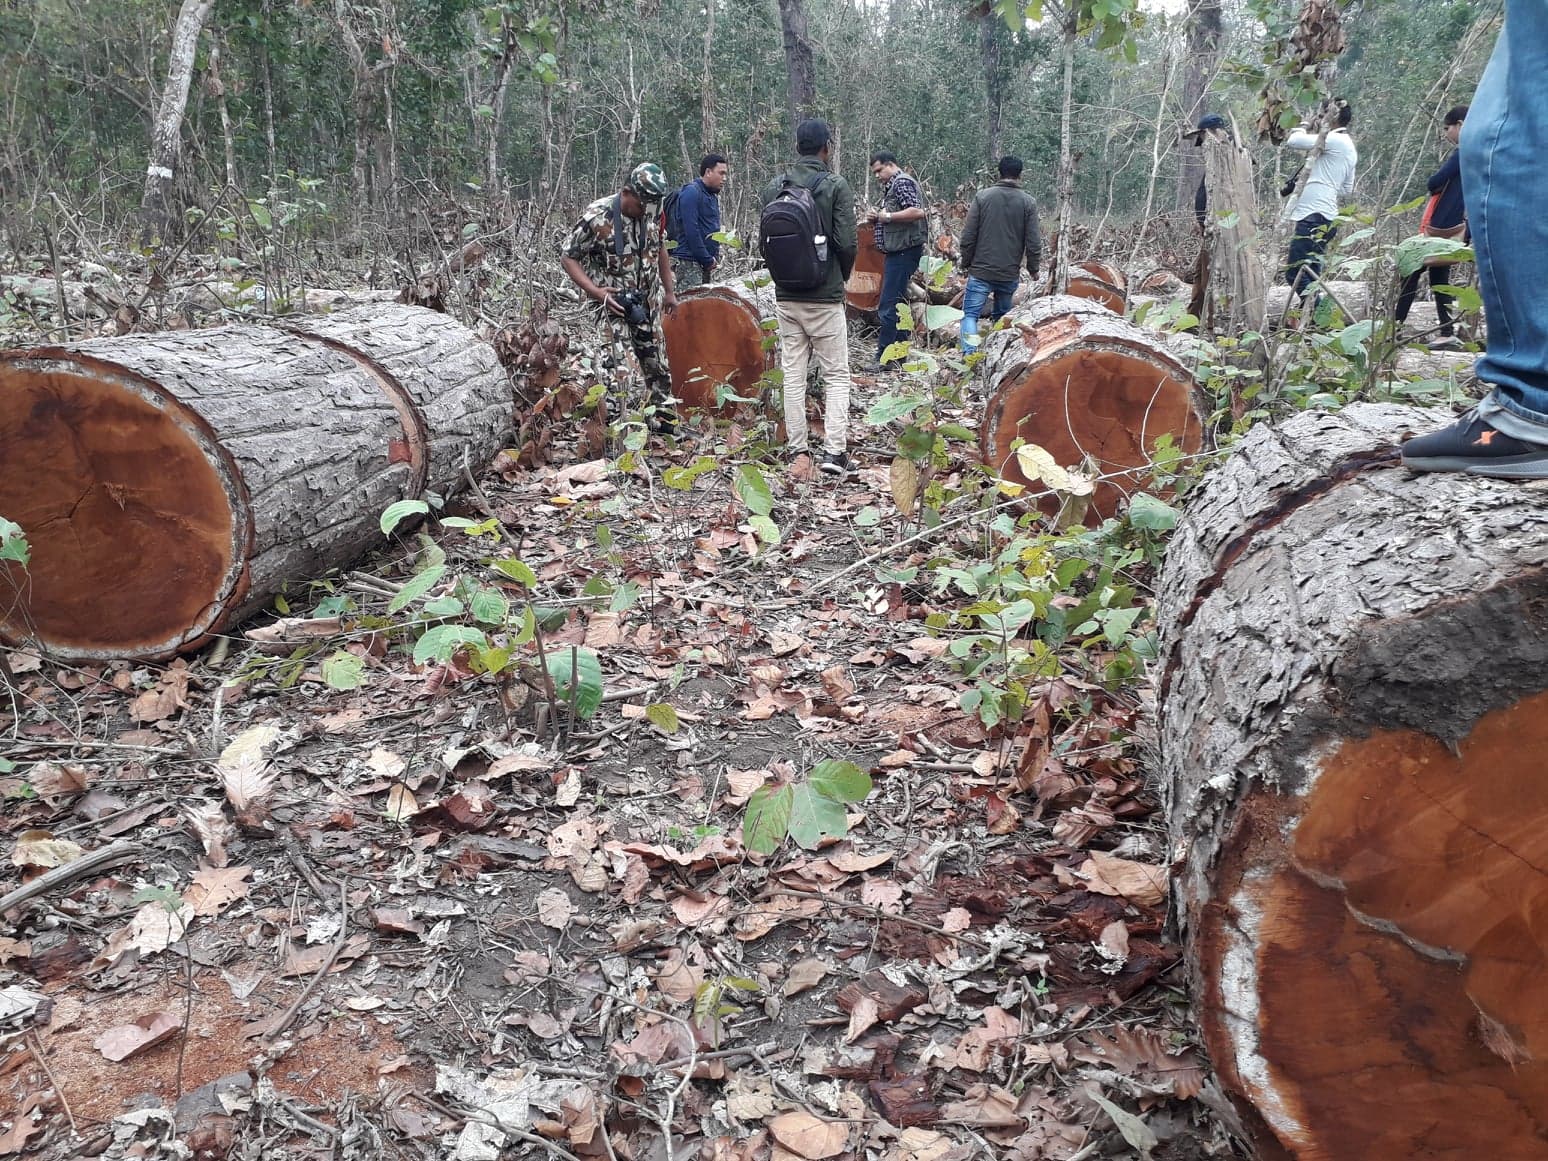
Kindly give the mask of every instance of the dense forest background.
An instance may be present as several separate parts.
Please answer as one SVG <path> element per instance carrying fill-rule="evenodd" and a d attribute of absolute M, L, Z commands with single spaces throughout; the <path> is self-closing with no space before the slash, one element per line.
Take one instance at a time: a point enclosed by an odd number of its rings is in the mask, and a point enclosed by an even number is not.
<path fill-rule="evenodd" d="M 547 236 L 582 202 L 614 186 L 637 159 L 655 159 L 679 182 L 707 149 L 730 156 L 727 219 L 746 231 L 759 187 L 787 153 L 797 107 L 829 117 L 838 128 L 839 165 L 863 195 L 870 193 L 865 161 L 874 148 L 891 147 L 940 199 L 987 181 L 992 157 L 1012 151 L 1026 158 L 1029 188 L 1047 205 L 1053 201 L 1064 80 L 1055 19 L 1010 30 L 997 5 L 954 0 L 339 0 L 15 0 L 0 5 L 0 200 L 12 258 L 41 251 L 40 233 L 71 239 L 121 234 L 141 206 L 153 130 L 179 19 L 203 16 L 175 171 L 168 236 L 195 224 L 270 228 L 277 220 L 313 244 L 353 251 L 401 249 L 457 208 L 468 236 L 523 224 Z M 1190 150 L 1178 144 L 1179 131 L 1203 110 L 1230 112 L 1249 134 L 1265 69 L 1272 71 L 1299 5 L 1289 0 L 1146 0 L 1129 59 L 1083 35 L 1075 45 L 1071 127 L 1077 213 L 1086 221 L 1122 223 L 1191 206 Z M 1442 147 L 1436 131 L 1445 107 L 1469 97 L 1499 24 L 1501 0 L 1359 0 L 1344 16 L 1349 38 L 1336 86 L 1355 104 L 1362 205 L 1380 208 L 1412 197 Z M 1279 157 L 1264 143 L 1258 168 L 1264 198 L 1278 185 Z"/>

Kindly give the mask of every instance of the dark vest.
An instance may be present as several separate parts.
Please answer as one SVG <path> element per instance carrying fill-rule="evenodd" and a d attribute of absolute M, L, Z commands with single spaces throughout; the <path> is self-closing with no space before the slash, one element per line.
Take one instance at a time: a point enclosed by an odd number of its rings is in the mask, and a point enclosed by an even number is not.
<path fill-rule="evenodd" d="M 927 218 L 895 224 L 891 223 L 883 225 L 881 249 L 887 253 L 898 253 L 924 244 L 929 231 Z M 883 210 L 893 213 L 905 208 L 892 192 L 898 181 L 896 177 L 888 186 L 883 202 Z"/>

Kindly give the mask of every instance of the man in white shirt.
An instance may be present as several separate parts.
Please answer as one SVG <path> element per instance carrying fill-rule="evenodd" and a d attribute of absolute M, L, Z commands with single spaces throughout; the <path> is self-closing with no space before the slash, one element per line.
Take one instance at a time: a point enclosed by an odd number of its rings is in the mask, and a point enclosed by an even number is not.
<path fill-rule="evenodd" d="M 1324 252 L 1336 234 L 1334 223 L 1338 215 L 1340 199 L 1352 196 L 1358 155 L 1347 129 L 1352 117 L 1352 108 L 1341 99 L 1336 103 L 1335 116 L 1336 125 L 1319 145 L 1319 137 L 1303 125 L 1292 131 L 1286 142 L 1288 148 L 1309 153 L 1309 174 L 1301 193 L 1285 210 L 1285 220 L 1294 221 L 1295 227 L 1284 273 L 1285 279 L 1302 301 L 1322 270 Z"/>

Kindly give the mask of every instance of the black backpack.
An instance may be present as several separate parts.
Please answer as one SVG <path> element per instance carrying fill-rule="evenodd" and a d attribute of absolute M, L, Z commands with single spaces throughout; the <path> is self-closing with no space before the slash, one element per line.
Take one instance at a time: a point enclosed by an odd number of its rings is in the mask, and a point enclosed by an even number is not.
<path fill-rule="evenodd" d="M 811 290 L 822 284 L 827 274 L 829 254 L 829 244 L 813 194 L 828 173 L 818 171 L 810 183 L 795 181 L 788 173 L 782 176 L 780 190 L 764 208 L 760 220 L 760 248 L 772 280 L 778 289 L 795 292 Z"/>
<path fill-rule="evenodd" d="M 670 241 L 676 242 L 680 241 L 682 236 L 681 221 L 678 213 L 681 187 L 667 194 L 664 200 L 662 212 L 664 229 L 667 237 Z"/>

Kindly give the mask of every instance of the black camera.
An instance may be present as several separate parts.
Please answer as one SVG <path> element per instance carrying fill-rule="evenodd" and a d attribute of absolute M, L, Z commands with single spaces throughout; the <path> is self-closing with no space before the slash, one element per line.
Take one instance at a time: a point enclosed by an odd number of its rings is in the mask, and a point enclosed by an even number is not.
<path fill-rule="evenodd" d="M 622 317 L 629 326 L 636 327 L 647 325 L 650 319 L 645 296 L 639 289 L 629 288 L 616 293 L 613 297 L 622 309 Z"/>

